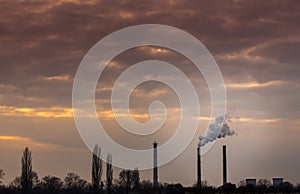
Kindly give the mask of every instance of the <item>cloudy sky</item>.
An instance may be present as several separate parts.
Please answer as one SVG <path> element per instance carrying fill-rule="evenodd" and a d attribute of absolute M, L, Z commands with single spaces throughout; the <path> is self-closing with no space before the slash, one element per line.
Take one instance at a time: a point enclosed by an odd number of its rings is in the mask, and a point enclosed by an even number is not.
<path fill-rule="evenodd" d="M 236 132 L 234 136 L 218 140 L 209 152 L 202 157 L 203 178 L 213 185 L 220 185 L 222 180 L 221 167 L 221 145 L 226 144 L 228 148 L 228 180 L 235 183 L 246 178 L 263 178 L 282 177 L 293 183 L 300 182 L 299 128 L 300 120 L 300 68 L 299 64 L 300 36 L 300 3 L 296 1 L 242 1 L 238 0 L 226 1 L 124 1 L 117 3 L 110 1 L 87 1 L 65 0 L 48 1 L 30 0 L 3 0 L 0 4 L 0 124 L 0 168 L 6 171 L 4 182 L 8 183 L 20 174 L 20 157 L 25 146 L 29 146 L 33 153 L 34 170 L 42 177 L 48 174 L 64 177 L 67 172 L 73 172 L 90 181 L 90 172 L 91 154 L 81 139 L 74 122 L 72 107 L 72 89 L 74 77 L 80 62 L 92 46 L 108 34 L 125 27 L 141 24 L 161 24 L 173 26 L 188 32 L 202 42 L 214 57 L 222 72 L 227 92 L 227 111 L 236 118 L 230 123 Z M 149 120 L 148 107 L 155 99 L 165 103 L 168 115 L 166 122 L 158 133 L 148 137 L 135 138 L 124 132 L 116 122 L 111 111 L 110 99 L 112 86 L 120 74 L 135 63 L 147 60 L 160 60 L 173 64 L 188 76 L 197 89 L 201 109 L 200 122 L 197 133 L 191 143 L 184 152 L 171 162 L 159 169 L 159 179 L 163 182 L 180 182 L 187 186 L 196 182 L 196 158 L 195 154 L 198 137 L 205 132 L 209 118 L 211 101 L 208 88 L 204 78 L 184 56 L 166 48 L 151 46 L 142 46 L 125 51 L 114 58 L 105 69 L 98 83 L 96 93 L 96 105 L 99 119 L 111 137 L 122 145 L 141 149 L 150 148 L 154 138 L 162 143 L 171 137 L 178 123 L 178 116 L 181 110 L 177 97 L 170 87 L 157 82 L 147 82 L 139 86 L 133 91 L 130 101 L 131 113 L 136 120 L 142 122 Z M 141 173 L 142 179 L 151 179 L 152 173 L 149 169 Z M 119 171 L 117 167 L 114 174 L 116 178 Z"/>

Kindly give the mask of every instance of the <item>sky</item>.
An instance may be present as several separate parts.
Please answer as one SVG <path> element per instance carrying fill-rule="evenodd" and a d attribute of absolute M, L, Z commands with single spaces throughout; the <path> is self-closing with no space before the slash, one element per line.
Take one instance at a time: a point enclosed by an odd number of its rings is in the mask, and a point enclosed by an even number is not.
<path fill-rule="evenodd" d="M 79 135 L 74 121 L 72 107 L 72 90 L 74 77 L 82 59 L 93 45 L 109 34 L 123 28 L 140 24 L 161 24 L 176 27 L 189 33 L 203 43 L 215 59 L 222 73 L 227 93 L 227 112 L 234 117 L 230 125 L 236 132 L 234 136 L 218 139 L 210 151 L 202 157 L 202 178 L 212 185 L 222 185 L 222 145 L 227 144 L 228 166 L 228 181 L 236 183 L 246 178 L 262 178 L 283 177 L 294 184 L 300 182 L 299 128 L 300 120 L 300 65 L 300 28 L 298 24 L 300 19 L 300 1 L 258 1 L 242 1 L 238 0 L 224 1 L 177 1 L 173 0 L 161 1 L 126 1 L 118 2 L 106 0 L 102 1 L 49 0 L 2 0 L 0 4 L 0 151 L 0 168 L 5 170 L 4 183 L 8 183 L 21 173 L 20 162 L 23 150 L 27 145 L 33 152 L 33 168 L 40 177 L 50 174 L 63 178 L 68 172 L 73 172 L 90 181 L 90 173 L 91 154 Z M 174 65 L 188 76 L 197 89 L 201 111 L 197 133 L 187 148 L 174 160 L 159 168 L 159 182 L 179 182 L 187 186 L 196 183 L 196 148 L 199 136 L 205 132 L 210 116 L 210 96 L 207 84 L 201 73 L 197 72 L 192 63 L 180 54 L 169 49 L 155 46 L 144 46 L 127 50 L 115 57 L 105 69 L 98 83 L 96 93 L 96 104 L 98 117 L 110 136 L 121 144 L 129 147 L 150 148 L 154 139 L 163 142 L 172 136 L 177 125 L 180 108 L 177 97 L 172 88 L 157 82 L 146 82 L 136 87 L 131 95 L 130 102 L 131 113 L 137 121 L 144 122 L 149 120 L 148 108 L 152 101 L 160 100 L 165 104 L 168 116 L 159 132 L 149 137 L 141 138 L 134 138 L 124 132 L 116 122 L 111 111 L 110 98 L 113 84 L 121 73 L 133 64 L 146 60 L 161 60 Z M 145 170 L 140 172 L 142 180 L 152 179 L 152 170 Z M 120 169 L 115 168 L 113 177 L 117 178 Z"/>

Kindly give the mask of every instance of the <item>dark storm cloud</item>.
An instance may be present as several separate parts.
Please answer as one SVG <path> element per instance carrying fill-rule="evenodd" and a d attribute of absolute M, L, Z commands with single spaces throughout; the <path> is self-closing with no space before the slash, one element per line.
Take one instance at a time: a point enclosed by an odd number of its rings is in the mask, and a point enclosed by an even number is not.
<path fill-rule="evenodd" d="M 0 84 L 7 86 L 14 86 L 14 90 L 7 93 L 1 89 L 2 99 L 2 104 L 10 106 L 14 105 L 34 107 L 41 106 L 71 106 L 71 97 L 72 79 L 81 60 L 90 47 L 104 36 L 123 27 L 137 24 L 150 23 L 159 23 L 178 27 L 189 32 L 203 42 L 216 58 L 224 75 L 226 83 L 254 81 L 263 82 L 275 80 L 289 80 L 298 81 L 299 69 L 297 65 L 298 57 L 297 53 L 299 41 L 298 37 L 299 27 L 298 23 L 300 5 L 295 1 L 284 1 L 250 2 L 233 0 L 224 2 L 220 1 L 160 1 L 142 2 L 126 1 L 117 4 L 111 1 L 90 1 L 86 2 L 72 1 L 2 1 L 0 9 L 1 17 L 0 21 L 1 61 Z M 102 79 L 104 86 L 110 85 L 125 67 L 145 59 L 161 59 L 179 66 L 194 78 L 200 74 L 193 75 L 195 69 L 187 65 L 184 58 L 176 57 L 175 53 L 154 54 L 146 50 L 134 49 L 116 58 L 116 62 L 121 63 L 121 68 L 112 68 Z M 53 76 L 68 76 L 69 80 L 42 79 Z M 109 92 L 98 96 L 104 99 L 109 97 Z M 238 55 L 234 58 L 228 58 L 228 55 Z M 260 60 L 253 59 L 260 56 Z M 251 57 L 248 59 L 245 53 Z M 296 37 L 296 41 L 292 40 Z"/>
<path fill-rule="evenodd" d="M 202 1 L 169 1 L 157 2 L 159 1 L 137 3 L 133 1 L 126 1 L 119 4 L 115 4 L 110 1 L 97 1 L 89 3 L 69 2 L 53 3 L 61 1 L 9 1 L 2 3 L 1 10 L 2 15 L 1 24 L 2 39 L 7 40 L 13 43 L 12 47 L 33 53 L 35 57 L 51 59 L 53 56 L 60 57 L 67 57 L 66 53 L 71 49 L 73 52 L 77 51 L 82 54 L 94 43 L 105 35 L 113 31 L 129 25 L 144 23 L 159 23 L 172 25 L 180 27 L 192 33 L 197 37 L 208 43 L 213 51 L 226 52 L 244 48 L 250 45 L 254 45 L 274 38 L 283 37 L 295 34 L 299 29 L 297 24 L 299 5 L 294 1 L 289 2 L 285 1 L 259 2 L 259 7 L 255 2 L 237 1 L 218 2 Z M 9 49 L 5 51 L 15 54 L 16 51 Z M 79 55 L 77 58 L 81 59 Z"/>
<path fill-rule="evenodd" d="M 263 82 L 275 80 L 289 80 L 298 81 L 299 69 L 297 65 L 298 60 L 299 28 L 298 22 L 300 5 L 295 1 L 270 1 L 264 2 L 258 1 L 250 2 L 234 0 L 225 2 L 219 1 L 156 1 L 146 2 L 124 1 L 118 4 L 111 1 L 2 1 L 0 9 L 1 17 L 0 21 L 1 59 L 0 83 L 5 86 L 14 86 L 14 90 L 7 93 L 1 89 L 2 104 L 10 106 L 14 105 L 34 107 L 41 106 L 62 106 L 71 107 L 71 97 L 72 79 L 81 60 L 90 47 L 107 34 L 126 26 L 147 23 L 157 23 L 175 26 L 187 31 L 204 43 L 216 58 L 224 75 L 226 83 L 254 81 Z M 110 85 L 125 67 L 145 59 L 162 59 L 179 66 L 194 78 L 200 75 L 193 75 L 195 68 L 186 65 L 186 59 L 177 57 L 173 53 L 155 54 L 145 50 L 134 49 L 116 58 L 116 62 L 120 63 L 122 68 L 112 68 L 102 79 L 104 86 Z M 54 76 L 68 76 L 69 80 L 42 79 Z M 103 100 L 109 97 L 109 91 L 102 96 Z M 233 55 L 238 57 L 227 57 Z M 259 56 L 259 60 L 254 59 Z"/>
<path fill-rule="evenodd" d="M 299 3 L 282 1 L 259 2 L 259 7 L 255 2 L 235 1 L 219 2 L 201 1 L 164 1 L 142 2 L 126 1 L 117 5 L 111 1 L 92 1 L 84 3 L 77 1 L 3 1 L 1 8 L 1 62 L 1 73 L 0 80 L 3 86 L 14 86 L 14 90 L 5 94 L 2 92 L 3 99 L 2 103 L 9 106 L 15 105 L 22 106 L 70 106 L 72 81 L 76 70 L 83 56 L 94 43 L 109 33 L 126 26 L 145 23 L 159 23 L 176 26 L 189 32 L 204 42 L 213 55 L 222 57 L 217 59 L 227 82 L 242 82 L 253 81 L 265 82 L 271 80 L 298 80 L 299 70 L 297 63 L 299 58 L 297 54 L 299 39 L 297 39 L 299 30 L 297 23 L 299 16 Z M 124 68 L 118 69 L 114 68 L 103 77 L 104 84 L 113 82 L 113 78 L 120 74 L 121 70 L 130 65 L 139 61 L 153 58 L 153 54 L 146 50 L 132 49 L 115 60 Z M 154 57 L 176 64 L 185 64 L 184 60 L 171 53 L 165 53 Z M 190 65 L 180 65 L 187 74 L 191 74 L 195 71 Z M 42 79 L 48 77 L 69 75 L 69 80 Z M 226 55 L 237 55 L 237 57 L 227 59 Z M 260 57 L 257 61 L 255 57 Z"/>

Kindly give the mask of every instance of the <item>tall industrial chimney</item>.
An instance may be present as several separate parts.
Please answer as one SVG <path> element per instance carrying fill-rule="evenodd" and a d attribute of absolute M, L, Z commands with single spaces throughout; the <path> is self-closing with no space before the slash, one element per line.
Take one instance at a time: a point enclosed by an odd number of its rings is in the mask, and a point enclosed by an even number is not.
<path fill-rule="evenodd" d="M 226 145 L 223 145 L 223 185 L 227 183 L 227 167 L 226 152 Z"/>
<path fill-rule="evenodd" d="M 158 186 L 158 175 L 157 160 L 157 143 L 156 140 L 153 144 L 153 157 L 154 155 L 153 159 L 154 157 L 153 166 L 153 186 L 156 187 Z"/>
<path fill-rule="evenodd" d="M 200 146 L 198 146 L 197 149 L 197 187 L 200 188 L 201 186 L 201 153 Z"/>

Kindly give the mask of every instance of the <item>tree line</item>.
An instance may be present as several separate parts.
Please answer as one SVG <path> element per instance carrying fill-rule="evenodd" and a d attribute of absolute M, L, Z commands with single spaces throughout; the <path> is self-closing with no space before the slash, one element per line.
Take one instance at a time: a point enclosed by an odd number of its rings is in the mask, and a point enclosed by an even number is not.
<path fill-rule="evenodd" d="M 258 179 L 257 186 L 251 185 L 247 185 L 245 181 L 240 181 L 237 186 L 231 183 L 227 183 L 219 187 L 209 186 L 206 181 L 202 182 L 200 186 L 195 185 L 191 187 L 184 187 L 179 183 L 175 184 L 161 183 L 156 187 L 153 186 L 151 181 L 141 181 L 140 179 L 139 170 L 136 168 L 132 170 L 123 170 L 119 173 L 119 177 L 114 179 L 113 176 L 112 155 L 108 153 L 106 160 L 106 181 L 102 180 L 103 164 L 101 156 L 101 147 L 96 145 L 93 150 L 91 166 L 91 183 L 81 178 L 75 173 L 69 172 L 63 180 L 57 176 L 47 175 L 40 179 L 35 171 L 33 171 L 32 158 L 32 153 L 28 147 L 25 148 L 21 159 L 21 175 L 15 178 L 12 182 L 4 186 L 2 181 L 5 174 L 4 170 L 0 168 L 0 194 L 36 194 L 40 193 L 53 194 L 70 194 L 74 193 L 91 194 L 154 194 L 181 194 L 188 193 L 192 194 L 209 193 L 293 193 L 300 193 L 300 184 L 293 186 L 290 182 L 285 182 L 275 187 L 271 183 L 268 179 Z"/>
<path fill-rule="evenodd" d="M 112 155 L 108 153 L 106 160 L 106 178 L 105 185 L 102 179 L 102 173 L 103 165 L 101 155 L 101 147 L 96 145 L 93 150 L 91 168 L 91 183 L 88 182 L 75 173 L 69 172 L 63 180 L 57 176 L 48 175 L 40 179 L 35 171 L 33 171 L 32 158 L 32 153 L 28 147 L 25 148 L 21 159 L 21 175 L 16 177 L 13 181 L 6 186 L 2 185 L 2 181 L 5 174 L 3 169 L 0 169 L 0 194 L 3 193 L 29 194 L 42 193 L 81 193 L 102 194 L 106 193 L 108 194 L 123 193 L 127 194 L 132 191 L 138 192 L 140 184 L 139 172 L 137 168 L 133 170 L 122 170 L 119 175 L 118 179 L 113 179 Z"/>

